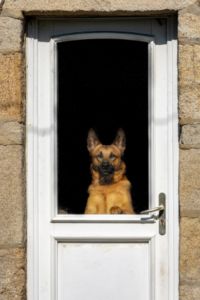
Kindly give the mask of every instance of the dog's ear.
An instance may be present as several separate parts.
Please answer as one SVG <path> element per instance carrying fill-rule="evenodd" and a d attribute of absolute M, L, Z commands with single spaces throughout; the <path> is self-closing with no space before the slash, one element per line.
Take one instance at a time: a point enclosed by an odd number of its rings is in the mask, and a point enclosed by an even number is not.
<path fill-rule="evenodd" d="M 91 128 L 88 133 L 87 144 L 87 148 L 89 152 L 92 152 L 96 146 L 100 144 L 100 142 L 94 130 Z"/>
<path fill-rule="evenodd" d="M 113 143 L 113 144 L 117 146 L 123 155 L 123 153 L 126 147 L 126 139 L 124 130 L 120 128 L 119 130 L 118 128 L 117 134 Z"/>

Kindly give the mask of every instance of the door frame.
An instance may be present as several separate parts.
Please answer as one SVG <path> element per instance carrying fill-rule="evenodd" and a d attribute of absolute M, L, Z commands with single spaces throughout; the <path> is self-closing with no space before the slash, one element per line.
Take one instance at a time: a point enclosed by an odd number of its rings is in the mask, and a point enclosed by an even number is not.
<path fill-rule="evenodd" d="M 39 259 L 37 250 L 38 244 L 39 229 L 37 221 L 41 212 L 38 211 L 38 206 L 39 178 L 43 175 L 39 173 L 38 164 L 38 148 L 40 144 L 40 138 L 45 135 L 46 127 L 40 131 L 38 121 L 41 117 L 38 112 L 38 105 L 37 101 L 38 97 L 38 54 L 37 50 L 38 22 L 45 18 L 38 18 L 30 23 L 28 28 L 29 34 L 26 51 L 27 59 L 27 113 L 26 156 L 27 178 L 27 234 L 28 238 L 27 255 L 27 260 L 28 268 L 27 279 L 28 299 L 38 298 L 34 290 L 37 290 L 38 275 L 38 263 Z M 177 200 L 169 203 L 169 214 L 170 218 L 169 227 L 169 242 L 173 249 L 169 254 L 169 264 L 174 266 L 169 271 L 169 284 L 171 288 L 169 295 L 169 299 L 178 300 L 178 290 L 179 274 L 178 261 L 179 253 L 178 249 L 179 241 L 178 177 L 178 115 L 177 108 L 178 104 L 177 95 L 177 54 L 176 27 L 176 20 L 172 17 L 164 17 L 167 21 L 167 36 L 168 42 L 167 46 L 169 63 L 167 71 L 168 85 L 168 118 L 171 120 L 168 123 L 168 136 L 171 142 L 168 155 L 171 162 L 169 166 L 169 199 Z M 55 200 L 52 200 L 51 212 L 52 222 L 58 223 L 61 222 L 84 222 L 89 223 L 97 221 L 102 223 L 107 222 L 115 223 L 122 222 L 127 223 L 132 222 L 136 223 L 140 220 L 140 216 L 112 216 L 112 220 L 109 216 L 91 216 L 88 218 L 72 216 L 65 216 L 56 214 Z M 150 51 L 151 65 L 149 73 L 150 76 L 149 85 L 151 85 L 149 99 L 149 101 L 153 99 L 153 93 L 155 88 L 154 81 L 153 52 Z M 51 141 L 54 150 L 52 158 L 54 172 L 56 172 L 55 155 L 56 155 L 55 140 L 56 125 L 48 130 L 52 130 L 54 138 Z M 52 175 L 52 166 L 49 166 L 49 174 L 51 178 L 53 193 L 50 197 L 55 197 L 56 189 L 56 184 Z M 52 107 L 54 107 L 56 84 L 55 80 L 51 90 L 53 97 L 50 99 Z M 55 42 L 62 39 L 60 36 L 57 40 L 52 39 L 52 50 L 55 46 Z M 55 51 L 52 51 L 52 60 L 55 60 Z M 52 78 L 55 78 L 55 69 L 52 69 Z M 151 143 L 150 148 L 150 153 L 152 153 L 153 146 Z M 150 125 L 150 129 L 153 137 L 153 129 Z M 154 112 L 151 109 L 150 116 Z M 55 124 L 53 118 L 51 124 Z M 55 118 L 55 113 L 51 115 Z M 153 177 L 153 167 L 151 174 Z M 56 246 L 52 244 L 52 249 Z M 137 36 L 132 35 L 134 39 Z M 148 38 L 153 41 L 152 37 Z M 52 20 L 57 20 L 53 17 Z"/>

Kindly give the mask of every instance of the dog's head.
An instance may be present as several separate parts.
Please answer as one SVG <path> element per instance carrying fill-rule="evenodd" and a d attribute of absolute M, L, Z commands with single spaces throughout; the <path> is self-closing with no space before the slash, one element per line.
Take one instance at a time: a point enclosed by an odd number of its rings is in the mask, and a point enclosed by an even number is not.
<path fill-rule="evenodd" d="M 125 134 L 123 130 L 119 129 L 113 143 L 110 145 L 103 145 L 99 140 L 94 130 L 90 128 L 88 135 L 87 143 L 87 147 L 91 157 L 92 161 L 92 170 L 98 174 L 98 183 L 102 185 L 114 183 L 115 174 L 121 170 L 122 170 L 122 156 L 124 152 L 125 148 Z M 123 171 L 124 169 L 124 162 L 123 164 Z"/>

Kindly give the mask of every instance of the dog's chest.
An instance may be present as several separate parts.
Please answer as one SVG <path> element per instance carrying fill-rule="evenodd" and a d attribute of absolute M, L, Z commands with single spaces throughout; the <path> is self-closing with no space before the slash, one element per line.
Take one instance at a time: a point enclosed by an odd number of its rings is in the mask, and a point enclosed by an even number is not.
<path fill-rule="evenodd" d="M 122 180 L 121 181 L 114 184 L 106 185 L 91 185 L 89 189 L 89 192 L 93 192 L 100 193 L 105 197 L 111 194 L 125 193 L 125 192 L 129 191 L 131 186 L 130 182 L 126 179 Z"/>

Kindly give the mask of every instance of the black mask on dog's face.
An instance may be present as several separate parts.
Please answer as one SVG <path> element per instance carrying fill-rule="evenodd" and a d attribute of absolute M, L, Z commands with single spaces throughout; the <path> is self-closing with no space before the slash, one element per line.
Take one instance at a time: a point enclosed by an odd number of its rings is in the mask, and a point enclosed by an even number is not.
<path fill-rule="evenodd" d="M 113 166 L 114 165 L 111 165 L 108 161 L 104 161 L 99 165 L 98 169 L 100 176 L 100 183 L 103 184 L 108 184 L 112 183 L 113 179 L 113 175 L 115 170 Z"/>
<path fill-rule="evenodd" d="M 115 169 L 113 165 L 108 162 L 109 161 L 104 160 L 100 165 L 93 165 L 93 169 L 99 173 L 100 177 L 100 184 L 111 184 L 113 180 L 113 175 L 115 171 Z"/>
<path fill-rule="evenodd" d="M 114 172 L 114 168 L 112 164 L 111 164 L 107 161 L 103 161 L 99 166 L 99 171 L 100 175 L 104 176 L 108 175 L 112 175 Z"/>

